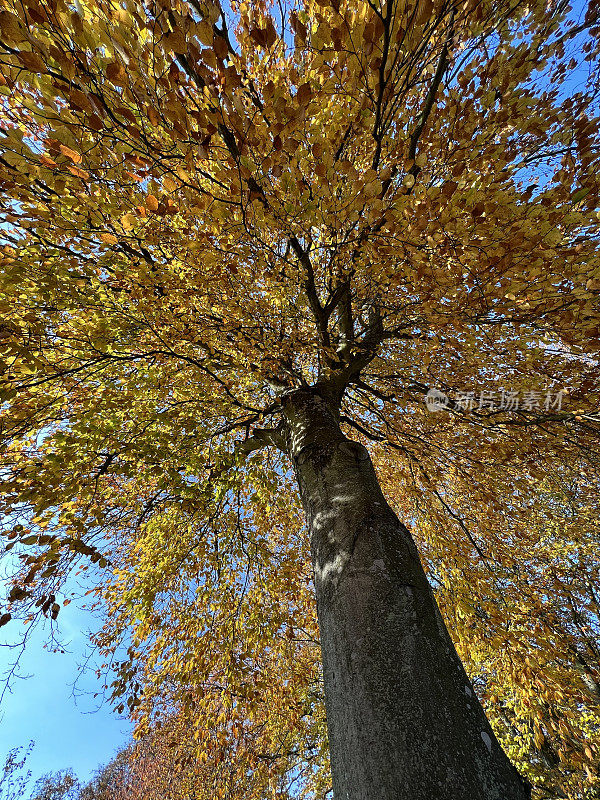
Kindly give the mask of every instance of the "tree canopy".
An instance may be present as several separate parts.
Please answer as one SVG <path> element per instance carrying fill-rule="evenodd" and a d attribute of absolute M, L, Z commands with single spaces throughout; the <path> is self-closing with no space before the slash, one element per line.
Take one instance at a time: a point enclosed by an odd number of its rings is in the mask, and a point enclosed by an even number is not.
<path fill-rule="evenodd" d="M 113 695 L 138 721 L 140 735 L 164 723 L 179 726 L 173 747 L 192 748 L 212 779 L 210 797 L 321 796 L 328 786 L 327 752 L 308 543 L 281 426 L 282 392 L 315 383 L 341 400 L 341 426 L 369 449 L 386 496 L 412 530 L 451 634 L 506 750 L 544 797 L 594 798 L 600 765 L 598 578 L 598 353 L 600 346 L 598 7 L 572 8 L 560 0 L 385 0 L 311 0 L 283 3 L 182 0 L 0 0 L 0 293 L 2 498 L 7 547 L 17 566 L 9 605 L 0 620 L 58 618 L 69 573 L 85 568 L 107 621 L 96 641 L 114 672 Z M 424 401 L 432 389 L 444 394 L 440 410 Z"/>

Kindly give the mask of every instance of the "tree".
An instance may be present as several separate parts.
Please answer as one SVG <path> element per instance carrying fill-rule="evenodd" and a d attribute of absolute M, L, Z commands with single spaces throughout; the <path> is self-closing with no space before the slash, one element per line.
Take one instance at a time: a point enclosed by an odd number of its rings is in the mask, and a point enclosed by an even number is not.
<path fill-rule="evenodd" d="M 80 792 L 82 788 L 77 778 L 71 769 L 64 769 L 51 773 L 47 773 L 37 780 L 34 786 L 33 792 L 31 796 L 31 800 L 79 800 Z"/>
<path fill-rule="evenodd" d="M 220 791 L 225 764 L 217 759 L 208 758 L 202 763 L 196 756 L 195 743 L 178 718 L 172 716 L 161 729 L 148 736 L 143 737 L 129 747 L 119 752 L 115 758 L 105 766 L 98 770 L 93 780 L 80 791 L 77 800 L 156 800 L 207 800 Z M 251 797 L 256 782 L 253 773 L 241 777 L 234 796 L 244 796 L 242 792 L 249 788 Z"/>
<path fill-rule="evenodd" d="M 22 796 L 31 778 L 31 771 L 26 768 L 27 759 L 33 748 L 34 743 L 32 741 L 25 747 L 16 747 L 11 749 L 7 754 L 0 775 L 0 797 L 3 800 L 15 800 Z"/>
<path fill-rule="evenodd" d="M 175 0 L 77 3 L 4 0 L 0 15 L 3 109 L 2 142 L 3 276 L 2 511 L 13 516 L 6 536 L 23 558 L 2 624 L 20 607 L 28 618 L 58 615 L 64 576 L 82 558 L 91 561 L 110 616 L 99 642 L 108 654 L 128 642 L 113 688 L 145 730 L 153 713 L 200 710 L 197 732 L 201 758 L 211 709 L 220 708 L 213 747 L 241 739 L 254 720 L 276 763 L 300 753 L 309 786 L 323 743 L 312 616 L 307 612 L 306 555 L 312 556 L 334 798 L 526 798 L 530 789 L 505 755 L 463 668 L 419 559 L 417 541 L 449 621 L 455 608 L 469 620 L 452 626 L 464 659 L 471 639 L 484 643 L 482 690 L 530 679 L 536 671 L 501 674 L 498 647 L 511 659 L 517 630 L 532 651 L 540 645 L 502 597 L 525 597 L 538 552 L 518 541 L 536 483 L 545 475 L 555 495 L 571 479 L 589 493 L 588 518 L 597 510 L 590 488 L 597 476 L 598 228 L 598 11 L 592 4 L 579 15 L 562 2 L 391 0 L 382 3 L 309 0 L 298 5 Z M 591 543 L 585 516 L 574 523 L 573 548 L 555 548 L 558 574 Z M 578 644 L 558 636 L 548 645 L 569 676 L 581 673 Z M 561 699 L 550 693 L 535 718 L 534 754 L 544 747 L 543 719 L 554 720 Z M 584 764 L 595 760 L 592 743 L 560 785 L 582 794 Z M 505 744 L 520 725 L 505 702 L 492 717 Z M 596 605 L 572 613 L 588 617 L 577 637 L 596 636 Z M 573 682 L 574 709 L 590 696 Z M 297 496 L 306 514 L 307 534 L 297 524 Z M 235 784 L 221 783 L 215 796 L 232 796 Z M 592 713 L 586 735 L 598 737 L 598 720 Z"/>
<path fill-rule="evenodd" d="M 111 761 L 97 769 L 92 779 L 80 789 L 76 800 L 120 800 L 126 797 L 134 798 L 140 795 L 135 793 L 140 780 L 136 780 L 135 770 L 131 764 L 132 747 L 130 746 L 119 751 Z M 159 787 L 146 785 L 146 797 L 151 797 L 154 790 Z M 138 774 L 143 770 L 137 770 Z"/>

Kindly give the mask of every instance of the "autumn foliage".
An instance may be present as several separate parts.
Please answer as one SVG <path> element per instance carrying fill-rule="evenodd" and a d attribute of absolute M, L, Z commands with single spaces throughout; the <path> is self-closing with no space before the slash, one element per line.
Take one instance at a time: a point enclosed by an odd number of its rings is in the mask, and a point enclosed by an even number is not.
<path fill-rule="evenodd" d="M 0 622 L 59 618 L 74 570 L 85 570 L 107 620 L 96 642 L 106 657 L 115 704 L 136 719 L 139 733 L 195 783 L 196 798 L 322 797 L 329 784 L 318 633 L 313 605 L 309 547 L 290 463 L 281 447 L 281 391 L 327 379 L 341 388 L 343 430 L 368 447 L 388 501 L 412 529 L 447 624 L 502 744 L 542 797 L 597 798 L 600 764 L 600 652 L 598 606 L 598 383 L 600 264 L 598 257 L 600 166 L 597 10 L 550 0 L 515 3 L 504 0 L 306 0 L 300 3 L 104 0 L 0 0 L 0 345 L 1 507 L 15 583 Z M 432 387 L 447 393 L 448 407 L 432 414 L 423 400 Z M 520 407 L 500 402 L 500 391 L 519 393 Z"/>

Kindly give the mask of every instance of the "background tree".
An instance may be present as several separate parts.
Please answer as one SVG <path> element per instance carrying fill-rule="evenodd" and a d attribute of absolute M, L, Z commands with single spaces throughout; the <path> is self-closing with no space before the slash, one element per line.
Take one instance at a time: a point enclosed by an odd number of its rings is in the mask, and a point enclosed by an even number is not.
<path fill-rule="evenodd" d="M 22 560 L 10 599 L 28 619 L 59 614 L 65 574 L 84 559 L 91 561 L 109 620 L 98 642 L 108 655 L 127 650 L 112 687 L 139 720 L 141 732 L 173 710 L 192 722 L 199 761 L 213 749 L 240 757 L 234 776 L 216 789 L 225 796 L 262 755 L 279 754 L 265 779 L 276 791 L 285 770 L 304 769 L 306 791 L 318 791 L 326 769 L 315 616 L 310 610 L 309 548 L 314 565 L 335 795 L 363 798 L 375 782 L 379 797 L 525 797 L 528 791 L 505 759 L 447 636 L 409 533 L 383 499 L 373 469 L 391 506 L 410 525 L 458 648 L 506 746 L 544 793 L 540 761 L 550 761 L 550 792 L 584 796 L 595 779 L 597 725 L 595 660 L 588 653 L 597 631 L 594 563 L 597 463 L 598 256 L 597 9 L 572 10 L 563 2 L 437 2 L 233 4 L 231 10 L 193 1 L 67 3 L 4 0 L 0 14 L 2 84 L 3 337 L 5 377 L 2 389 L 3 509 L 11 521 L 6 533 Z M 549 497 L 564 500 L 569 483 L 585 499 L 572 524 L 549 516 Z M 449 396 L 446 410 L 431 414 L 423 401 L 430 388 Z M 556 397 L 570 387 L 570 403 L 559 409 Z M 301 527 L 296 482 L 310 534 Z"/>
<path fill-rule="evenodd" d="M 180 720 L 172 716 L 166 721 L 164 726 L 119 752 L 113 761 L 98 770 L 93 780 L 79 792 L 76 800 L 160 800 L 207 800 L 217 794 L 226 797 L 238 797 L 248 790 L 248 796 L 266 798 L 274 794 L 264 782 L 261 794 L 256 792 L 262 777 L 262 770 L 238 774 L 235 786 L 232 781 L 236 767 L 235 758 L 232 762 L 216 748 L 206 748 L 206 758 L 198 760 L 196 743 Z M 297 780 L 291 779 L 288 785 L 281 779 L 276 794 L 280 799 L 299 797 Z"/>
<path fill-rule="evenodd" d="M 46 774 L 39 778 L 34 785 L 30 800 L 78 800 L 80 796 L 81 785 L 79 782 L 72 769 L 63 769 L 58 771 Z"/>
<path fill-rule="evenodd" d="M 144 796 L 139 793 L 140 779 L 135 777 L 135 772 L 132 762 L 133 746 L 121 749 L 112 760 L 107 764 L 98 768 L 90 781 L 79 789 L 77 800 L 121 800 L 128 796 L 132 798 Z M 145 796 L 149 798 L 154 797 L 160 797 L 161 788 L 154 774 L 158 770 L 152 770 L 145 780 Z M 179 785 L 178 775 L 173 769 L 173 764 L 171 761 L 170 780 L 171 785 Z M 141 758 L 137 770 L 137 775 L 144 774 Z M 160 764 L 163 776 L 166 771 L 166 764 Z"/>
<path fill-rule="evenodd" d="M 33 742 L 31 742 L 25 747 L 16 747 L 10 750 L 6 756 L 4 764 L 0 773 L 0 797 L 3 800 L 16 800 L 23 796 L 31 777 L 31 772 L 26 766 L 28 757 L 33 747 Z"/>

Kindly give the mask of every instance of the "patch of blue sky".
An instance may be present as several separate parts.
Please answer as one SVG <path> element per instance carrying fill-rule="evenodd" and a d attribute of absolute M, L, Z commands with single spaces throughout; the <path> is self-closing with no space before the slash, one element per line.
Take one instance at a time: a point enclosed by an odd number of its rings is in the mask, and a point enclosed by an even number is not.
<path fill-rule="evenodd" d="M 87 781 L 100 764 L 108 762 L 131 737 L 132 727 L 130 721 L 116 715 L 102 696 L 101 683 L 90 661 L 90 646 L 87 630 L 96 628 L 97 622 L 91 612 L 79 609 L 75 603 L 61 609 L 60 630 L 62 646 L 54 651 L 48 645 L 48 628 L 39 627 L 32 631 L 19 662 L 18 676 L 4 695 L 0 711 L 0 764 L 12 748 L 25 745 L 32 740 L 36 743 L 27 761 L 33 780 L 48 772 L 71 767 L 82 782 Z M 17 654 L 10 641 L 0 640 L 0 673 L 3 677 L 11 668 Z M 11 625 L 2 629 L 9 637 Z"/>

